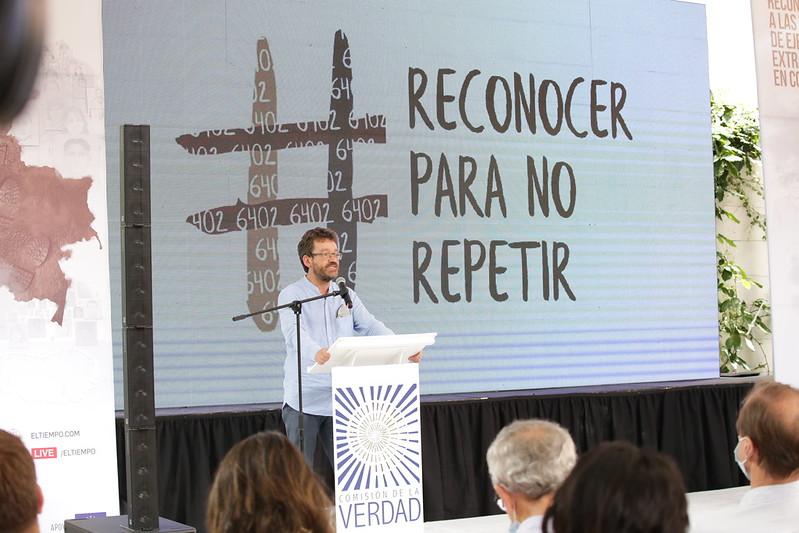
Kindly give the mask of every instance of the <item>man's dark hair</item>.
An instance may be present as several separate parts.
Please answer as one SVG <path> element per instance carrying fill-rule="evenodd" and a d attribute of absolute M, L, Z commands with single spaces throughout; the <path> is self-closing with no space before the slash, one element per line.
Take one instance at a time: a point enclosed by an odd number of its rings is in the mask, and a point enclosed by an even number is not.
<path fill-rule="evenodd" d="M 788 385 L 776 382 L 766 382 L 757 384 L 743 401 L 736 425 L 738 436 L 750 438 L 758 452 L 760 466 L 771 476 L 780 479 L 786 478 L 799 471 L 799 390 Z"/>
<path fill-rule="evenodd" d="M 34 463 L 29 451 L 18 437 L 0 429 L 0 530 L 4 533 L 15 533 L 29 528 L 36 521 L 39 508 L 39 492 L 37 484 Z"/>
<path fill-rule="evenodd" d="M 544 516 L 543 531 L 562 533 L 685 533 L 689 523 L 684 484 L 680 472 L 671 458 L 654 450 L 639 449 L 631 444 L 623 442 L 606 442 L 596 446 L 579 459 L 575 468 L 556 492 L 553 503 Z"/>
<path fill-rule="evenodd" d="M 307 273 L 309 269 L 304 265 L 303 260 L 303 256 L 309 256 L 313 253 L 314 241 L 331 240 L 338 242 L 338 236 L 336 232 L 327 228 L 315 227 L 305 232 L 298 244 L 297 248 L 299 259 L 304 271 Z"/>

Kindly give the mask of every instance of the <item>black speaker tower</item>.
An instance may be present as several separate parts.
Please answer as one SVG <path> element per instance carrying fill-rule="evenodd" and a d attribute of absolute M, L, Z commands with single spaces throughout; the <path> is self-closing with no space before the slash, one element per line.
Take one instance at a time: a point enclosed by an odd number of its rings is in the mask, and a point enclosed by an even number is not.
<path fill-rule="evenodd" d="M 124 125 L 122 129 L 122 185 L 121 190 L 122 298 L 124 391 L 127 487 L 129 507 L 128 526 L 134 531 L 151 531 L 157 528 L 158 507 L 157 458 L 154 399 L 151 252 L 150 177 L 150 141 L 149 126 Z"/>
<path fill-rule="evenodd" d="M 121 188 L 122 305 L 124 394 L 128 512 L 127 516 L 65 521 L 65 532 L 109 532 L 121 530 L 139 532 L 194 532 L 195 529 L 159 517 L 157 474 L 157 449 L 154 398 L 151 248 L 150 171 L 150 129 L 148 125 L 124 125 L 122 129 L 121 148 Z"/>

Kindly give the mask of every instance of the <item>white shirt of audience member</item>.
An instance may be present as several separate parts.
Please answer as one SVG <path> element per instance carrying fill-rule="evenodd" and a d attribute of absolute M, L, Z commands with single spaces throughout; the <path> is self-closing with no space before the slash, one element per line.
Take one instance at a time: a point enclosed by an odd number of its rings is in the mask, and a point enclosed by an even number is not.
<path fill-rule="evenodd" d="M 769 485 L 750 489 L 737 504 L 726 506 L 710 512 L 691 517 L 690 533 L 733 533 L 737 532 L 754 533 L 760 532 L 773 533 L 799 533 L 799 481 Z"/>

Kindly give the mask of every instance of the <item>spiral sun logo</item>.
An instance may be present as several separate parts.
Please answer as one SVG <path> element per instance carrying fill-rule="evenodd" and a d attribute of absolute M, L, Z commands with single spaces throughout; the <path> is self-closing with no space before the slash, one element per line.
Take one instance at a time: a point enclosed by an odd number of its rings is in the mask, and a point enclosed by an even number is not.
<path fill-rule="evenodd" d="M 334 395 L 334 414 L 337 426 L 335 441 L 338 483 L 345 490 L 376 489 L 381 488 L 407 486 L 420 482 L 419 429 L 417 400 L 418 386 L 414 384 L 379 386 L 336 388 Z"/>

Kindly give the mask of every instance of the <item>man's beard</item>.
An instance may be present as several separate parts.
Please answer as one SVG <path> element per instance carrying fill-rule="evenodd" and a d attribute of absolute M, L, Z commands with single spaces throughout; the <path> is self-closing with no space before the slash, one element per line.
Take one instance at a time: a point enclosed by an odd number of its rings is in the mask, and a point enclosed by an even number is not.
<path fill-rule="evenodd" d="M 324 267 L 318 268 L 313 269 L 315 276 L 322 281 L 327 282 L 334 280 L 338 275 L 339 269 L 337 264 L 335 270 L 332 274 L 328 273 L 327 267 L 330 266 L 329 264 Z"/>

